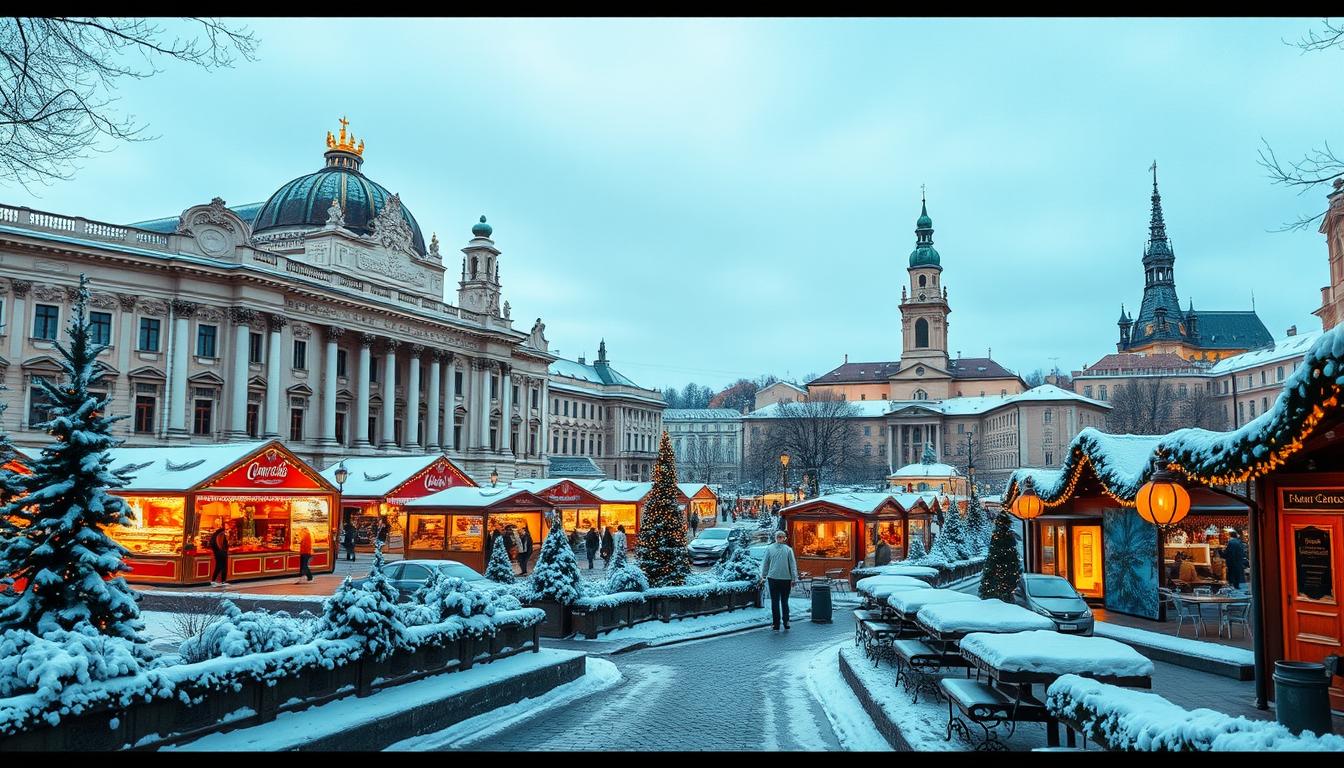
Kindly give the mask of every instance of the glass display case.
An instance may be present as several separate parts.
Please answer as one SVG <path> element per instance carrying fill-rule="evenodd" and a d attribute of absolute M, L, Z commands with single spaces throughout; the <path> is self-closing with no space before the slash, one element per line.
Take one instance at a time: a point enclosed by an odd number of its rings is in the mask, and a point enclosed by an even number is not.
<path fill-rule="evenodd" d="M 467 552 L 483 552 L 484 536 L 484 524 L 483 517 L 470 515 L 453 515 L 450 519 L 450 531 L 449 548 L 454 551 Z"/>
<path fill-rule="evenodd" d="M 445 515 L 433 515 L 411 514 L 409 518 L 408 544 L 407 549 L 411 550 L 434 551 L 444 551 L 446 544 Z"/>
<path fill-rule="evenodd" d="M 851 548 L 853 529 L 853 523 L 848 521 L 794 521 L 793 526 L 795 553 L 799 556 L 826 559 L 850 560 L 853 554 Z"/>
<path fill-rule="evenodd" d="M 134 496 L 124 498 L 131 512 L 131 523 L 125 526 L 119 525 L 109 526 L 107 531 L 111 537 L 133 554 L 156 555 L 181 555 L 185 536 L 185 498 L 181 496 Z"/>

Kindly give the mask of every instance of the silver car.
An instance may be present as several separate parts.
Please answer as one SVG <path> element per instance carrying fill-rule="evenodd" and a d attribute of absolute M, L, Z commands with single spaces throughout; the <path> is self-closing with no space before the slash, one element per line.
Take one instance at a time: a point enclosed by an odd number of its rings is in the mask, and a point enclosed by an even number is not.
<path fill-rule="evenodd" d="M 1052 619 L 1060 632 L 1093 636 L 1094 618 L 1090 608 L 1082 597 L 1067 580 L 1057 576 L 1041 574 L 1022 574 L 1014 593 L 1014 603 Z"/>
<path fill-rule="evenodd" d="M 399 593 L 399 602 L 405 602 L 430 579 L 431 571 L 437 571 L 443 576 L 460 578 L 469 583 L 487 581 L 484 576 L 462 563 L 451 560 L 402 560 L 388 563 L 384 569 L 385 575 Z M 361 586 L 368 581 L 368 577 L 352 580 L 354 585 Z"/>
<path fill-rule="evenodd" d="M 718 562 L 724 555 L 730 540 L 738 538 L 738 529 L 714 527 L 702 531 L 688 546 L 692 562 L 697 565 Z"/>

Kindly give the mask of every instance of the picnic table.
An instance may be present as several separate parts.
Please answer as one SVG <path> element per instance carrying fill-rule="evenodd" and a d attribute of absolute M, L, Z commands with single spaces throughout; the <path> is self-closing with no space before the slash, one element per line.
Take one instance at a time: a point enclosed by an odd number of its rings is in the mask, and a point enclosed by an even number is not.
<path fill-rule="evenodd" d="M 1005 634 L 981 632 L 967 634 L 960 641 L 961 653 L 973 667 L 987 675 L 999 690 L 985 690 L 978 681 L 957 681 L 962 704 L 978 705 L 987 711 L 997 707 L 1000 721 L 1034 721 L 1046 723 L 1048 746 L 1059 746 L 1058 722 L 1032 694 L 1032 685 L 1047 686 L 1062 675 L 1073 674 L 1124 687 L 1151 688 L 1154 668 L 1151 661 L 1128 646 L 1107 638 L 1070 635 L 1044 629 Z M 956 719 L 951 711 L 953 700 L 949 698 L 949 739 Z M 1070 729 L 1069 740 L 1072 747 L 1074 736 Z"/>
<path fill-rule="evenodd" d="M 908 576 L 896 576 L 884 575 L 864 578 L 858 581 L 856 585 L 857 592 L 874 602 L 880 604 L 886 600 L 893 592 L 914 589 L 929 589 L 927 582 Z"/>

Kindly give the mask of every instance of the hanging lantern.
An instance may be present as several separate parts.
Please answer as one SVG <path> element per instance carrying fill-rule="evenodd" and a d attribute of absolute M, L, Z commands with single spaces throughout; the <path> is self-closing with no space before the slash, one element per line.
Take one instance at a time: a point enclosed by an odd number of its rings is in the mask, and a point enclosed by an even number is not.
<path fill-rule="evenodd" d="M 1012 504 L 1011 513 L 1016 517 L 1022 520 L 1029 520 L 1040 516 L 1044 510 L 1044 504 L 1035 491 L 1033 480 L 1028 476 L 1024 481 L 1017 497 Z"/>
<path fill-rule="evenodd" d="M 1140 488 L 1136 498 L 1138 512 L 1143 519 L 1160 527 L 1166 527 L 1179 522 L 1187 516 L 1191 506 L 1191 500 L 1188 492 L 1177 475 L 1166 470 L 1157 471 L 1150 481 Z"/>

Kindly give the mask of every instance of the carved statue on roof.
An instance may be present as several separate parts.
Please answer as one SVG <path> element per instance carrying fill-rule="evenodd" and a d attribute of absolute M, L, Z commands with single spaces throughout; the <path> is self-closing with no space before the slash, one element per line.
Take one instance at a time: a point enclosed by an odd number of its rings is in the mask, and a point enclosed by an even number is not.
<path fill-rule="evenodd" d="M 345 223 L 342 207 L 337 199 L 333 198 L 327 211 L 328 217 L 326 224 L 326 229 L 334 229 L 344 227 Z"/>

